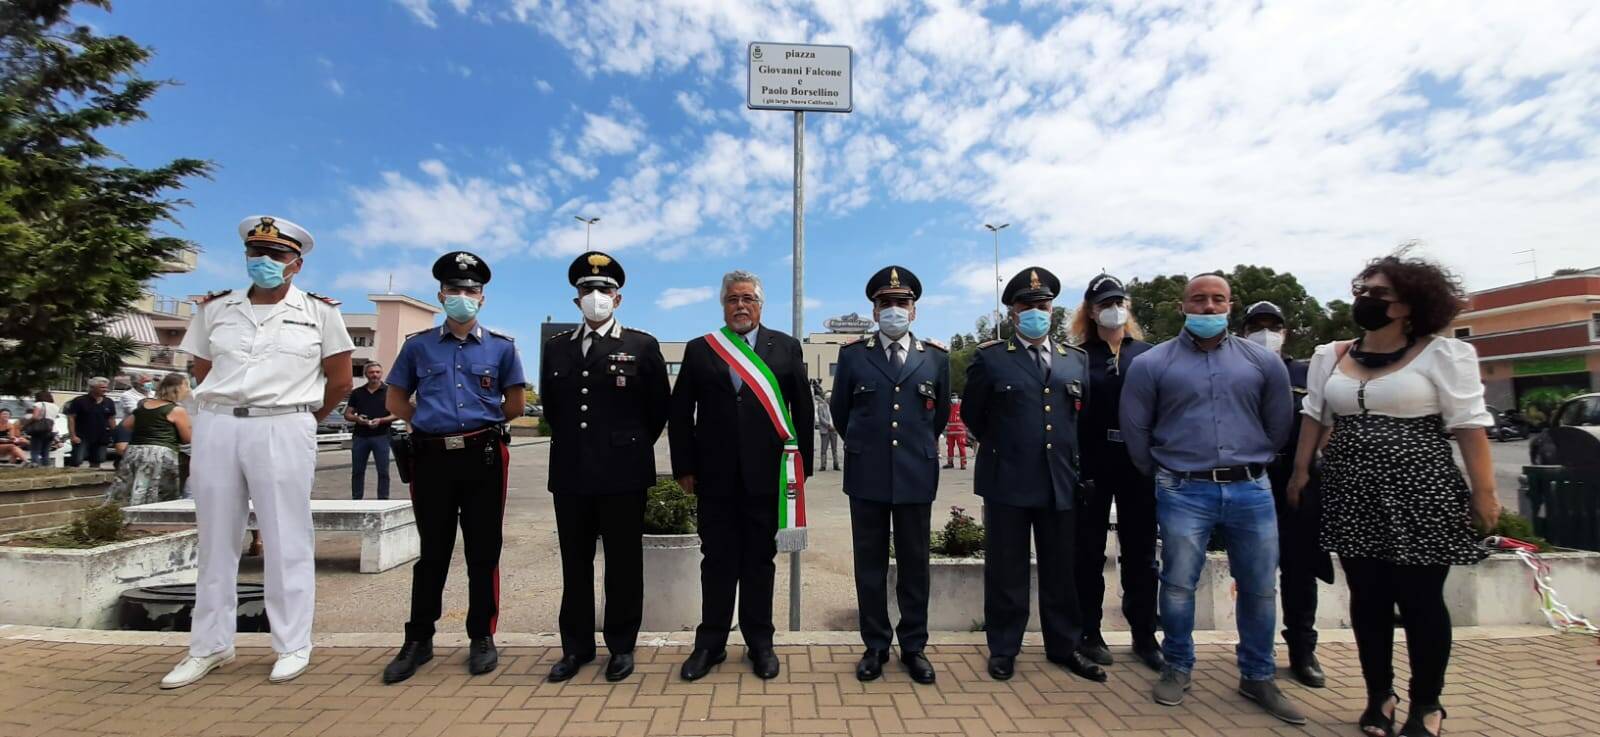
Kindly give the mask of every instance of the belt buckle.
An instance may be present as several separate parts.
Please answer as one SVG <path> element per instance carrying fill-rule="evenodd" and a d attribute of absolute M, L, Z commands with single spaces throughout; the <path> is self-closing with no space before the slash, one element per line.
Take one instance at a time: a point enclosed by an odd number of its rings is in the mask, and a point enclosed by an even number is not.
<path fill-rule="evenodd" d="M 1228 473 L 1230 469 L 1212 468 L 1210 473 L 1212 483 L 1223 484 L 1230 482 L 1219 478 L 1219 472 Z"/>
<path fill-rule="evenodd" d="M 1123 442 L 1122 434 L 1119 429 L 1107 429 L 1107 441 L 1120 443 Z"/>
<path fill-rule="evenodd" d="M 231 410 L 234 417 L 250 417 L 250 408 L 246 407 L 235 407 Z"/>
<path fill-rule="evenodd" d="M 444 437 L 443 439 L 446 450 L 460 450 L 465 448 L 465 437 L 458 435 Z"/>

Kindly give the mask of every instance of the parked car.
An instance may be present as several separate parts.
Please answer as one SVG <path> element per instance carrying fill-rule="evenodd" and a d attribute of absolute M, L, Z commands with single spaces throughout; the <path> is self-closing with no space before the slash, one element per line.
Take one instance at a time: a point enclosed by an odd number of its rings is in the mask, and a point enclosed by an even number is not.
<path fill-rule="evenodd" d="M 1558 427 L 1575 426 L 1600 427 L 1600 393 L 1588 393 L 1569 398 L 1562 403 L 1553 414 L 1547 427 L 1532 437 L 1530 444 L 1530 459 L 1533 465 L 1552 465 L 1557 463 L 1557 449 L 1551 440 L 1549 430 Z"/>
<path fill-rule="evenodd" d="M 318 425 L 317 430 L 318 434 L 350 433 L 355 424 L 345 419 L 344 415 L 346 407 L 346 402 L 340 402 L 333 411 L 328 414 Z"/>
<path fill-rule="evenodd" d="M 529 417 L 542 417 L 543 413 L 542 409 L 542 405 L 536 404 L 526 404 L 524 411 L 524 416 Z"/>

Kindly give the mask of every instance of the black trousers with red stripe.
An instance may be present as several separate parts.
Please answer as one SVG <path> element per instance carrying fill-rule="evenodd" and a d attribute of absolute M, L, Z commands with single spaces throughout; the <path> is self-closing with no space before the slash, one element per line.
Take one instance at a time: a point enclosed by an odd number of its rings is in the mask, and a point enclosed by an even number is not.
<path fill-rule="evenodd" d="M 420 540 L 420 558 L 414 566 L 410 621 L 405 626 L 407 640 L 430 640 L 441 612 L 443 594 L 456 541 L 456 528 L 461 530 L 468 576 L 469 603 L 465 629 L 470 638 L 488 637 L 496 632 L 500 592 L 498 564 L 501 552 L 509 451 L 497 432 L 469 439 L 467 448 L 447 451 L 435 442 L 419 442 L 414 450 L 410 492 Z"/>

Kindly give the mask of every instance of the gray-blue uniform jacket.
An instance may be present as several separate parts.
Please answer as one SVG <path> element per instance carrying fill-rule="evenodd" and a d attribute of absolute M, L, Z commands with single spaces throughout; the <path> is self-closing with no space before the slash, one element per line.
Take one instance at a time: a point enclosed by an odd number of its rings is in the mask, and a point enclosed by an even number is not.
<path fill-rule="evenodd" d="M 1068 510 L 1074 506 L 1074 495 L 1080 481 L 1079 445 L 1077 436 L 1078 414 L 1089 400 L 1087 357 L 1082 350 L 1052 340 L 1052 367 L 1048 384 L 1027 345 L 1015 337 L 1008 341 L 991 341 L 980 345 L 968 367 L 962 410 L 963 420 L 979 442 L 975 484 L 976 493 L 990 502 L 1022 508 Z"/>
<path fill-rule="evenodd" d="M 866 501 L 896 504 L 930 504 L 935 498 L 939 476 L 938 440 L 950 413 L 949 355 L 943 347 L 910 335 L 911 345 L 898 372 L 889 362 L 883 337 L 876 335 L 848 344 L 840 350 L 829 407 L 846 449 L 843 489 L 848 496 Z"/>

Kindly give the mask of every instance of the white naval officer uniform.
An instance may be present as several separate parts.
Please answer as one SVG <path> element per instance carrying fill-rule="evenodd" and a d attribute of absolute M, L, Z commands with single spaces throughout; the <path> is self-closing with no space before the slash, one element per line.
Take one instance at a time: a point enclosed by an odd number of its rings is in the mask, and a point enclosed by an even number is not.
<path fill-rule="evenodd" d="M 321 361 L 354 348 L 336 305 L 291 285 L 282 302 L 253 307 L 244 288 L 209 299 L 198 306 L 180 349 L 212 363 L 211 371 L 194 392 L 200 410 L 195 416 L 190 486 L 196 503 L 200 547 L 197 597 L 191 630 L 190 656 L 204 657 L 232 650 L 236 631 L 236 582 L 247 518 L 252 501 L 264 545 L 265 596 L 274 650 L 283 655 L 310 647 L 314 605 L 314 543 L 309 501 L 316 464 L 316 423 L 312 412 L 322 404 L 326 381 Z"/>

